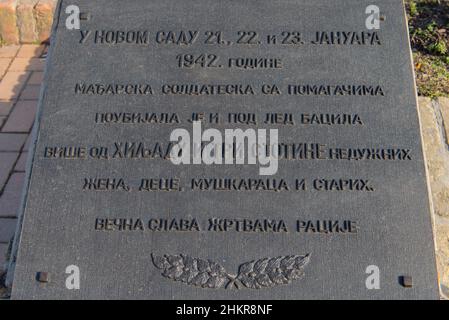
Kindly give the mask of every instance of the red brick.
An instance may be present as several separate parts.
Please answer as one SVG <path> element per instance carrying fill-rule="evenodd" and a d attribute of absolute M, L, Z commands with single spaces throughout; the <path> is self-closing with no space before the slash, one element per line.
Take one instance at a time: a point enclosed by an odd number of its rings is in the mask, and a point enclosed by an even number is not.
<path fill-rule="evenodd" d="M 0 83 L 0 100 L 12 100 L 16 99 L 19 95 L 22 89 L 29 77 L 30 73 L 25 71 L 8 71 Z"/>
<path fill-rule="evenodd" d="M 17 219 L 1 218 L 0 219 L 0 243 L 3 243 L 8 244 L 13 237 L 15 233 L 17 223 Z"/>
<path fill-rule="evenodd" d="M 0 190 L 2 190 L 10 174 L 19 155 L 18 153 L 8 153 L 0 152 Z"/>
<path fill-rule="evenodd" d="M 13 102 L 11 101 L 0 101 L 0 116 L 7 116 L 10 112 L 13 106 Z"/>
<path fill-rule="evenodd" d="M 19 34 L 17 26 L 16 10 L 17 0 L 0 0 L 0 37 L 8 44 L 19 44 Z"/>
<path fill-rule="evenodd" d="M 5 133 L 0 133 L 0 152 L 18 152 L 21 150 L 24 145 L 27 138 L 27 134 Z"/>
<path fill-rule="evenodd" d="M 10 45 L 6 46 L 0 47 L 0 58 L 14 58 L 20 48 L 20 46 L 16 45 Z"/>
<path fill-rule="evenodd" d="M 21 43 L 33 43 L 38 40 L 37 36 L 36 23 L 33 11 L 36 4 L 38 0 L 20 0 L 18 4 L 16 9 L 17 13 L 17 22 L 19 33 Z"/>
<path fill-rule="evenodd" d="M 44 45 L 25 44 L 21 46 L 19 52 L 18 50 L 17 57 L 20 58 L 38 58 L 42 55 L 45 48 L 45 45 Z"/>
<path fill-rule="evenodd" d="M 0 58 L 0 80 L 6 72 L 12 60 L 12 58 Z"/>
<path fill-rule="evenodd" d="M 28 158 L 28 152 L 22 152 L 18 160 L 14 169 L 14 171 L 19 172 L 25 172 L 26 170 L 26 166 Z M 1 197 L 0 199 L 1 201 Z"/>
<path fill-rule="evenodd" d="M 38 72 L 33 72 L 27 84 L 30 85 L 41 85 L 43 81 L 44 76 L 44 72 L 36 71 Z"/>
<path fill-rule="evenodd" d="M 6 123 L 2 128 L 2 132 L 29 132 L 31 129 L 34 123 L 37 106 L 37 101 L 18 101 L 11 113 Z"/>
<path fill-rule="evenodd" d="M 32 134 L 29 134 L 24 146 L 22 150 L 24 152 L 28 152 L 30 149 L 31 142 L 32 138 Z"/>
<path fill-rule="evenodd" d="M 22 92 L 19 98 L 19 100 L 37 100 L 39 99 L 40 91 L 40 85 L 27 85 Z"/>
<path fill-rule="evenodd" d="M 17 217 L 22 195 L 24 184 L 25 173 L 14 173 L 9 179 L 2 195 L 0 198 L 0 218 L 12 218 Z"/>
<path fill-rule="evenodd" d="M 15 58 L 12 62 L 9 68 L 9 71 L 43 71 L 45 66 L 45 61 L 44 59 L 36 58 Z"/>
<path fill-rule="evenodd" d="M 36 20 L 37 33 L 39 41 L 43 42 L 47 42 L 50 37 L 52 24 L 53 22 L 53 17 L 56 5 L 56 0 L 39 0 L 38 4 L 35 6 L 35 10 L 34 12 Z"/>
<path fill-rule="evenodd" d="M 0 244 L 0 271 L 2 271 L 6 270 L 7 258 L 9 246 L 9 244 L 4 243 L 6 244 Z"/>

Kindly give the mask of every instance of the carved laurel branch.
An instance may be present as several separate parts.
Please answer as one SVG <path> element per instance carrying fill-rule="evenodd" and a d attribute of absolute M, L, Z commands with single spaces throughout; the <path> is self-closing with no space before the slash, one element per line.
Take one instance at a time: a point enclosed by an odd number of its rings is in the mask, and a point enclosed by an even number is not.
<path fill-rule="evenodd" d="M 223 266 L 215 262 L 198 258 L 194 258 L 187 255 L 169 255 L 157 256 L 152 254 L 152 261 L 156 268 L 162 270 L 162 276 L 175 281 L 179 281 L 188 285 L 204 288 L 235 288 L 239 289 L 243 287 L 254 289 L 268 288 L 280 285 L 290 284 L 292 281 L 301 279 L 304 275 L 304 267 L 310 262 L 310 253 L 303 256 L 298 255 L 282 256 L 271 258 L 264 258 L 244 263 L 240 265 L 237 276 L 227 273 Z"/>

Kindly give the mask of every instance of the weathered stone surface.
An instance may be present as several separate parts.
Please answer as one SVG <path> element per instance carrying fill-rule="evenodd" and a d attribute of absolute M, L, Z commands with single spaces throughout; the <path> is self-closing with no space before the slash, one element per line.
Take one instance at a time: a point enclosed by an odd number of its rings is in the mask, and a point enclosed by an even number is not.
<path fill-rule="evenodd" d="M 443 296 L 447 299 L 449 299 L 449 218 L 445 218 L 437 216 L 435 220 L 436 241 L 438 269 L 440 285 Z"/>
<path fill-rule="evenodd" d="M 438 99 L 438 101 L 441 111 L 443 119 L 443 124 L 445 136 L 445 141 L 449 151 L 449 98 L 442 97 Z"/>
<path fill-rule="evenodd" d="M 25 44 L 39 42 L 46 42 L 49 37 L 53 19 L 54 9 L 58 0 L 0 0 L 0 36 L 5 44 L 16 44 L 20 43 Z"/>
<path fill-rule="evenodd" d="M 0 36 L 3 41 L 9 44 L 15 44 L 19 43 L 19 34 L 17 26 L 17 21 L 16 10 L 17 0 L 0 0 Z"/>
<path fill-rule="evenodd" d="M 433 101 L 429 98 L 420 98 L 419 104 L 425 152 L 430 180 L 433 202 L 434 214 L 435 212 L 434 230 L 436 237 L 437 256 L 439 279 L 443 294 L 448 295 L 444 288 L 449 288 L 449 243 L 448 239 L 449 235 L 449 151 L 445 136 L 445 123 L 441 117 L 445 109 L 444 99 L 440 99 Z"/>
<path fill-rule="evenodd" d="M 52 0 L 40 0 L 35 7 L 34 15 L 35 13 L 37 32 L 37 36 L 40 42 L 45 42 L 49 39 L 50 35 L 51 28 L 53 20 L 53 15 L 56 5 L 56 1 Z"/>
<path fill-rule="evenodd" d="M 444 129 L 439 119 L 440 108 L 437 101 L 432 101 L 428 98 L 420 98 L 419 103 L 420 114 L 422 123 L 422 131 L 429 175 L 432 191 L 435 214 L 443 216 L 449 217 L 449 152 L 443 135 Z"/>
<path fill-rule="evenodd" d="M 379 0 L 378 5 L 389 15 L 378 34 L 380 43 L 359 44 L 364 33 L 352 44 L 313 43 L 313 39 L 320 30 L 339 32 L 346 30 L 366 32 L 366 4 L 359 0 L 333 1 L 256 1 L 203 0 L 181 1 L 169 0 L 121 2 L 117 0 L 62 1 L 60 13 L 69 4 L 77 4 L 93 18 L 82 23 L 82 31 L 93 31 L 83 42 L 79 33 L 64 28 L 65 15 L 59 16 L 50 55 L 52 59 L 41 107 L 33 167 L 31 171 L 13 285 L 13 298 L 40 298 L 267 299 L 336 298 L 359 299 L 438 299 L 438 290 L 428 191 L 419 127 L 405 19 L 401 0 Z M 313 146 L 318 148 L 280 159 L 278 174 L 262 178 L 256 165 L 174 165 L 163 151 L 174 129 L 192 130 L 191 114 L 205 112 L 204 127 L 223 129 L 278 129 L 280 143 Z M 146 112 L 176 112 L 181 120 L 175 124 L 143 122 L 96 121 L 96 114 Z M 275 192 L 265 187 L 240 189 L 220 181 L 224 179 L 270 179 L 283 180 L 290 187 Z M 167 86 L 184 85 L 212 86 L 231 84 L 254 86 L 254 95 L 218 88 L 190 94 L 167 92 Z M 323 114 L 343 113 L 360 116 L 363 123 L 303 123 L 300 115 Z M 78 265 L 82 276 L 80 290 L 66 290 L 65 281 L 67 265 Z M 320 187 L 320 183 L 346 178 L 366 181 L 364 188 Z M 382 281 L 379 291 L 366 288 L 368 266 L 379 266 Z M 279 59 L 278 67 L 237 66 L 235 59 Z M 148 32 L 141 44 L 116 41 L 125 30 Z M 145 189 L 142 179 L 176 179 L 181 186 L 167 191 L 158 183 Z M 265 123 L 266 114 L 291 114 L 296 119 L 290 123 Z M 258 121 L 242 123 L 229 121 L 229 113 L 252 113 Z M 132 154 L 121 149 L 129 142 L 144 142 L 146 151 Z M 35 282 L 36 272 L 48 272 L 53 280 L 48 285 Z M 399 280 L 404 275 L 413 277 L 413 288 L 403 288 Z M 133 89 L 140 84 L 151 85 L 151 93 Z M 338 231 L 321 225 L 330 221 L 342 226 Z M 194 218 L 199 227 L 180 231 Z M 218 124 L 211 121 L 208 115 L 220 114 Z M 119 187 L 111 180 L 121 178 L 127 182 Z M 192 61 L 189 54 L 207 54 Z M 272 227 L 281 220 L 286 230 Z M 280 88 L 268 92 L 266 84 Z M 163 227 L 175 219 L 177 226 Z M 204 62 L 211 55 L 217 63 Z M 348 148 L 356 151 L 350 161 Z M 288 92 L 291 85 L 301 92 Z M 108 36 L 94 33 L 111 31 Z M 346 89 L 367 86 L 372 89 Z"/>
<path fill-rule="evenodd" d="M 17 22 L 20 35 L 20 43 L 33 43 L 37 41 L 37 32 L 36 23 L 34 15 L 34 8 L 38 0 L 21 0 L 17 6 Z"/>

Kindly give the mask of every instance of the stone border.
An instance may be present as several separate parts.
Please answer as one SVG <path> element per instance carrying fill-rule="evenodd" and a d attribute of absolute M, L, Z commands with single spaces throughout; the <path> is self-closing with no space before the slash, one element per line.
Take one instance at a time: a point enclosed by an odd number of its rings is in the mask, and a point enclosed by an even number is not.
<path fill-rule="evenodd" d="M 18 44 L 41 43 L 48 42 L 50 35 L 54 11 L 56 6 L 57 0 L 0 0 L 0 42 L 4 44 Z"/>
<path fill-rule="evenodd" d="M 441 296 L 445 299 L 449 299 L 449 98 L 439 98 L 433 101 L 429 98 L 419 97 L 419 108 L 421 124 L 421 130 L 424 142 L 423 145 L 430 184 L 433 207 L 433 230 L 435 238 L 437 265 Z"/>

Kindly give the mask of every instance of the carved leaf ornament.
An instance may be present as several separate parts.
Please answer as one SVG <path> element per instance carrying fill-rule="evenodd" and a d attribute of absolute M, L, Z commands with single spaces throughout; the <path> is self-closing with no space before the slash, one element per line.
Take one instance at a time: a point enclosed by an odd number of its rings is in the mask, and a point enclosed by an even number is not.
<path fill-rule="evenodd" d="M 310 254 L 300 255 L 281 256 L 273 258 L 264 258 L 244 263 L 239 266 L 238 274 L 234 275 L 227 273 L 224 267 L 215 262 L 198 258 L 194 258 L 187 255 L 167 255 L 159 256 L 152 254 L 152 260 L 155 267 L 162 271 L 163 277 L 189 285 L 204 288 L 212 288 L 216 289 L 224 287 L 242 289 L 240 288 L 256 289 L 269 288 L 277 286 L 290 284 L 292 281 L 301 279 L 304 275 L 304 267 L 310 262 Z"/>

